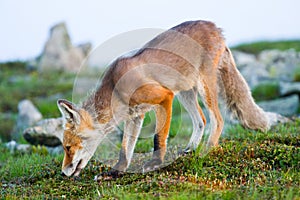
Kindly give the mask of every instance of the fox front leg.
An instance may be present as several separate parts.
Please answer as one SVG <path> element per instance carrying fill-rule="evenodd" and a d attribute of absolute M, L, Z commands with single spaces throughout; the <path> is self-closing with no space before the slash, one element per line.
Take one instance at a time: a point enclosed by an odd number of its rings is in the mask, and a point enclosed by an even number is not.
<path fill-rule="evenodd" d="M 114 169 L 121 172 L 125 172 L 126 170 L 130 164 L 134 149 L 136 143 L 142 127 L 144 117 L 142 116 L 138 116 L 125 122 L 124 132 L 121 149 L 120 152 L 119 159 L 118 163 L 112 168 Z"/>

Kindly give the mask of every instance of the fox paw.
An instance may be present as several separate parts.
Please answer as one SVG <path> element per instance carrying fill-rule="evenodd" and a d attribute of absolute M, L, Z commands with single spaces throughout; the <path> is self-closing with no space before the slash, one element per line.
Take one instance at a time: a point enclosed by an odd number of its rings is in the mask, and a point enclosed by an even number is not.
<path fill-rule="evenodd" d="M 121 171 L 115 170 L 109 170 L 111 171 L 101 173 L 101 174 L 95 176 L 94 179 L 95 181 L 99 181 L 103 180 L 106 181 L 111 180 L 122 177 L 125 173 Z"/>

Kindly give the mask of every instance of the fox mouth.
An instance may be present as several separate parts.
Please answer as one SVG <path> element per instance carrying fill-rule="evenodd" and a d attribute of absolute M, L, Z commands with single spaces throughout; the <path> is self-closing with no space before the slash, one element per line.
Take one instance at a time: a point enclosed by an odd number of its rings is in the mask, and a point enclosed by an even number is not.
<path fill-rule="evenodd" d="M 78 176 L 80 173 L 82 169 L 81 167 L 82 159 L 78 162 L 78 163 L 75 170 L 71 176 Z"/>

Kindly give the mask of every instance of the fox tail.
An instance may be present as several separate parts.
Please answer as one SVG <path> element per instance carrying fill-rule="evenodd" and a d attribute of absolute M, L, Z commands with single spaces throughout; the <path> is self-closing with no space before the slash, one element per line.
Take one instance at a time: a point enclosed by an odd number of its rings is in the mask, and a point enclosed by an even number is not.
<path fill-rule="evenodd" d="M 221 62 L 219 66 L 219 84 L 221 95 L 224 99 L 229 109 L 235 117 L 237 117 L 240 122 L 243 126 L 247 128 L 256 130 L 267 131 L 270 127 L 268 118 L 266 113 L 255 103 L 248 85 L 245 80 L 237 69 L 232 55 L 229 49 L 225 48 Z"/>

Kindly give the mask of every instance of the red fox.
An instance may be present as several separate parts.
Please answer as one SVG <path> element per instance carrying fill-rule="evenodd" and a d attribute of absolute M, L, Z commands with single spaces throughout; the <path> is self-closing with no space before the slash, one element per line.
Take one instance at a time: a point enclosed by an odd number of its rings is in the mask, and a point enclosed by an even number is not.
<path fill-rule="evenodd" d="M 99 87 L 78 106 L 66 100 L 58 100 L 57 104 L 65 120 L 63 141 L 63 145 L 65 153 L 61 171 L 68 176 L 78 176 L 93 155 L 102 138 L 121 122 L 124 122 L 124 133 L 118 162 L 113 168 L 124 173 L 130 164 L 136 142 L 139 136 L 143 122 L 144 114 L 153 109 L 156 116 L 156 126 L 154 138 L 154 150 L 152 159 L 144 165 L 145 171 L 155 169 L 163 163 L 166 150 L 172 112 L 172 101 L 176 94 L 180 102 L 190 115 L 193 125 L 193 132 L 185 151 L 196 149 L 203 135 L 206 119 L 201 108 L 198 103 L 198 93 L 208 111 L 211 125 L 210 135 L 206 147 L 216 146 L 222 131 L 224 123 L 218 107 L 218 94 L 223 97 L 229 110 L 236 116 L 244 127 L 251 129 L 258 129 L 264 131 L 270 128 L 269 122 L 265 112 L 255 104 L 248 85 L 237 69 L 230 51 L 226 45 L 221 31 L 214 23 L 206 21 L 189 21 L 176 26 L 160 34 L 137 51 L 129 55 L 120 57 L 111 64 L 105 74 Z"/>

